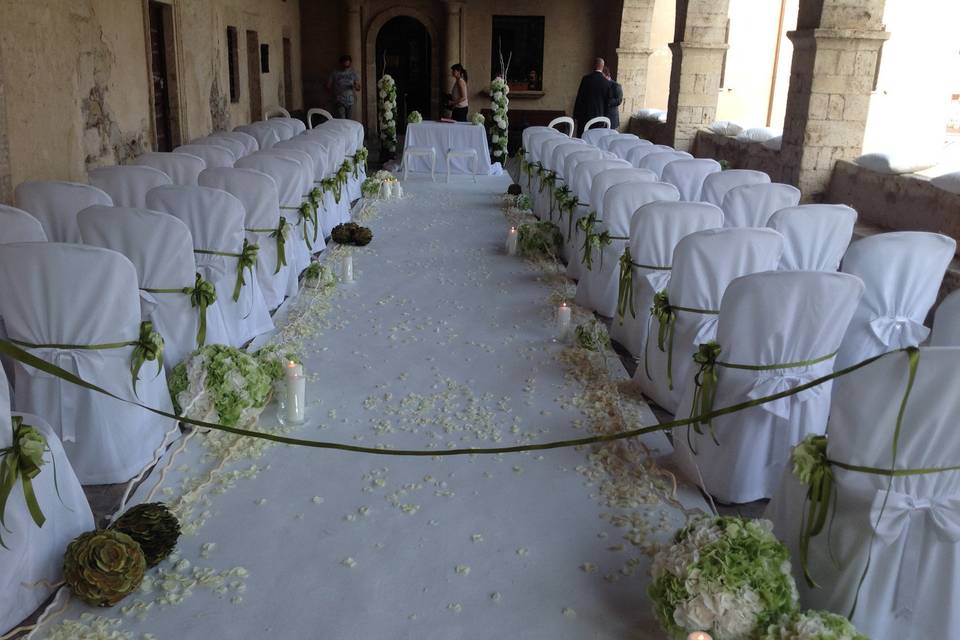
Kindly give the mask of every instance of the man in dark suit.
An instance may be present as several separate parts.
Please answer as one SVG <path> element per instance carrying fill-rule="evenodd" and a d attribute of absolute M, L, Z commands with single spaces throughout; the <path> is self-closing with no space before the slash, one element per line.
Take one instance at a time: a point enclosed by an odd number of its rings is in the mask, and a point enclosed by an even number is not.
<path fill-rule="evenodd" d="M 584 76 L 581 81 L 575 103 L 574 110 L 574 116 L 577 126 L 578 135 L 582 134 L 584 125 L 592 118 L 607 115 L 611 96 L 611 83 L 602 75 L 605 64 L 603 58 L 596 58 L 594 64 L 594 71 Z"/>
<path fill-rule="evenodd" d="M 611 120 L 611 129 L 619 129 L 620 123 L 619 108 L 623 101 L 623 90 L 620 84 L 613 80 L 608 68 L 604 66 L 603 74 L 610 84 L 610 90 L 606 116 Z"/>

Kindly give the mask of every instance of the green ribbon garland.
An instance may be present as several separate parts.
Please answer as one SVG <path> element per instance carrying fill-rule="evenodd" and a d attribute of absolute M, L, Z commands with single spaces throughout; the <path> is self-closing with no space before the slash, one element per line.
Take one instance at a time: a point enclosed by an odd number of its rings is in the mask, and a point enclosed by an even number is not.
<path fill-rule="evenodd" d="M 276 242 L 277 258 L 274 274 L 278 274 L 282 267 L 287 265 L 285 253 L 285 246 L 286 236 L 289 231 L 287 222 L 284 216 L 280 216 L 277 228 L 246 228 L 247 231 L 259 233 L 268 233 L 270 238 L 274 238 Z"/>
<path fill-rule="evenodd" d="M 18 480 L 21 482 L 26 505 L 29 512 L 37 527 L 42 527 L 46 519 L 41 509 L 31 481 L 39 474 L 44 463 L 43 455 L 49 450 L 45 436 L 31 425 L 24 424 L 21 416 L 11 416 L 12 436 L 12 445 L 0 450 L 0 524 L 6 530 L 5 514 L 7 502 Z M 0 534 L 0 547 L 7 548 Z"/>
<path fill-rule="evenodd" d="M 193 253 L 208 255 L 215 255 L 229 257 L 234 257 L 238 259 L 238 265 L 236 282 L 232 297 L 235 302 L 238 302 L 242 288 L 246 283 L 244 276 L 244 270 L 249 269 L 252 275 L 255 271 L 257 255 L 259 249 L 258 245 L 249 243 L 247 239 L 244 239 L 243 246 L 241 253 L 222 252 L 210 250 L 195 249 Z"/>
<path fill-rule="evenodd" d="M 555 183 L 555 172 L 545 169 L 541 169 L 539 174 L 541 178 L 541 182 L 539 190 L 542 194 L 544 190 L 548 185 L 552 188 Z"/>
<path fill-rule="evenodd" d="M 334 194 L 335 202 L 339 204 L 341 196 L 341 184 L 336 176 L 321 179 L 321 187 L 324 192 L 331 192 Z"/>
<path fill-rule="evenodd" d="M 591 211 L 588 215 L 577 220 L 576 228 L 585 234 L 582 250 L 581 264 L 586 265 L 589 270 L 592 270 L 592 258 L 593 228 L 597 220 L 597 212 Z"/>
<path fill-rule="evenodd" d="M 176 293 L 190 296 L 192 307 L 199 308 L 199 320 L 196 341 L 198 347 L 205 345 L 207 317 L 207 308 L 216 302 L 216 290 L 212 283 L 202 278 L 200 274 L 196 272 L 194 287 L 172 288 L 168 289 L 158 288 L 142 288 L 142 290 L 151 293 L 165 294 Z"/>

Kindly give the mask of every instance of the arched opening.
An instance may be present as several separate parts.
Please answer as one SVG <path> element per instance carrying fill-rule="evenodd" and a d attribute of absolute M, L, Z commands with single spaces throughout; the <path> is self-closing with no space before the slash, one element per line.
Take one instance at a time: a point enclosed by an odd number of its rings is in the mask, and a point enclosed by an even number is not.
<path fill-rule="evenodd" d="M 407 115 L 414 110 L 418 111 L 426 118 L 430 118 L 431 108 L 431 67 L 432 61 L 431 50 L 432 44 L 430 35 L 424 24 L 412 16 L 396 16 L 387 21 L 376 36 L 376 78 L 381 77 L 385 73 L 390 74 L 397 82 L 397 93 L 398 129 L 401 134 L 405 131 Z"/>

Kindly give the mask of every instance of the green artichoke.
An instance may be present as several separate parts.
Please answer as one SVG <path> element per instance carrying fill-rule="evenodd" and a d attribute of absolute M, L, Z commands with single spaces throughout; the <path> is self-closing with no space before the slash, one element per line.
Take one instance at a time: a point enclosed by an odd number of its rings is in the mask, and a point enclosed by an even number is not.
<path fill-rule="evenodd" d="M 360 246 L 365 246 L 371 241 L 373 236 L 372 231 L 368 228 L 350 222 L 338 225 L 332 230 L 331 235 L 332 240 L 339 244 L 346 244 Z"/>
<path fill-rule="evenodd" d="M 157 502 L 137 505 L 127 511 L 115 521 L 111 528 L 127 535 L 139 544 L 143 552 L 148 568 L 158 564 L 172 552 L 176 545 L 181 532 L 179 520 L 173 515 L 165 504 Z"/>
<path fill-rule="evenodd" d="M 365 246 L 371 242 L 373 235 L 371 229 L 364 227 L 359 227 L 354 234 L 353 239 L 354 244 L 358 246 Z"/>
<path fill-rule="evenodd" d="M 140 586 L 146 567 L 146 560 L 140 545 L 129 536 L 116 530 L 95 530 L 80 535 L 68 544 L 64 558 L 64 580 L 74 594 L 85 602 L 94 606 L 107 607 L 114 605 Z"/>
<path fill-rule="evenodd" d="M 521 195 L 522 191 L 522 187 L 518 184 L 514 183 L 509 186 L 508 190 L 508 194 L 516 196 Z"/>

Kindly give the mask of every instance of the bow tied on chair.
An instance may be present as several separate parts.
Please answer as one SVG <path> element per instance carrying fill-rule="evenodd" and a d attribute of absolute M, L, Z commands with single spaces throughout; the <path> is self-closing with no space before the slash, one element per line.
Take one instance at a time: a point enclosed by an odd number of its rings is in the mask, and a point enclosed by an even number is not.
<path fill-rule="evenodd" d="M 312 235 L 314 241 L 316 240 L 318 223 L 317 211 L 314 204 L 313 191 L 308 195 L 309 201 L 304 202 L 299 206 L 298 211 L 303 227 L 303 236 L 308 248 L 312 251 L 313 246 L 308 228 L 309 224 L 313 224 L 314 231 Z"/>
<path fill-rule="evenodd" d="M 24 423 L 21 416 L 11 416 L 12 442 L 10 446 L 0 450 L 0 526 L 6 530 L 5 516 L 8 500 L 18 480 L 21 482 L 25 502 L 29 513 L 37 526 L 42 528 L 46 519 L 40 507 L 31 482 L 39 474 L 44 463 L 44 454 L 49 450 L 45 436 L 33 426 Z M 0 546 L 7 548 L 0 534 Z"/>
<path fill-rule="evenodd" d="M 628 308 L 632 317 L 636 318 L 633 293 L 633 262 L 629 244 L 624 247 L 624 250 L 619 262 L 620 270 L 618 293 L 617 313 L 621 324 Z"/>
<path fill-rule="evenodd" d="M 830 373 L 832 367 L 828 365 L 824 366 L 815 366 L 833 358 L 834 354 L 831 354 L 824 359 L 791 367 L 781 365 L 782 368 L 758 369 L 758 375 L 753 384 L 746 394 L 751 399 L 763 398 L 784 392 L 807 383 L 821 376 Z M 762 409 L 782 419 L 786 420 L 790 418 L 793 404 L 799 404 L 821 395 L 823 387 L 818 385 L 793 394 L 789 396 L 770 401 L 761 405 Z"/>
<path fill-rule="evenodd" d="M 277 259 L 276 266 L 274 274 L 278 274 L 282 267 L 287 265 L 285 253 L 285 242 L 289 233 L 289 228 L 285 217 L 280 216 L 277 228 L 271 231 L 270 237 L 275 239 L 276 243 Z"/>
<path fill-rule="evenodd" d="M 144 363 L 148 361 L 157 361 L 157 376 L 163 370 L 163 356 L 164 342 L 162 336 L 153 329 L 153 323 L 149 321 L 143 321 L 140 325 L 140 331 L 138 339 L 130 344 L 134 347 L 131 357 L 130 367 L 134 390 L 136 394 L 136 385 L 139 380 L 139 373 Z"/>
<path fill-rule="evenodd" d="M 707 343 L 697 344 L 697 350 L 693 356 L 693 361 L 700 367 L 694 377 L 694 383 L 695 387 L 693 399 L 691 416 L 704 416 L 712 412 L 718 384 L 718 359 L 722 350 L 718 343 L 712 341 Z M 703 433 L 700 429 L 701 425 L 712 426 L 712 420 L 708 418 L 702 418 L 694 424 L 694 430 L 699 434 Z"/>
<path fill-rule="evenodd" d="M 804 578 L 809 587 L 819 587 L 810 574 L 808 562 L 810 541 L 820 533 L 825 525 L 830 512 L 831 503 L 835 495 L 834 478 L 830 462 L 827 456 L 827 437 L 820 435 L 811 435 L 796 445 L 791 452 L 792 470 L 799 482 L 807 487 L 805 501 L 806 510 L 799 539 L 799 557 Z"/>
<path fill-rule="evenodd" d="M 577 220 L 576 228 L 584 233 L 584 240 L 582 248 L 582 253 L 581 264 L 584 264 L 590 270 L 592 270 L 592 250 L 596 242 L 593 231 L 597 221 L 597 212 L 591 211 L 588 215 Z"/>
<path fill-rule="evenodd" d="M 925 340 L 931 331 L 921 323 L 905 316 L 884 315 L 875 317 L 870 323 L 871 330 L 878 340 L 888 347 L 899 348 L 919 345 Z"/>
<path fill-rule="evenodd" d="M 207 310 L 209 306 L 214 304 L 217 298 L 215 287 L 210 281 L 204 279 L 199 272 L 195 277 L 195 282 L 193 288 L 188 288 L 184 289 L 184 293 L 190 295 L 192 307 L 199 308 L 199 320 L 196 341 L 198 347 L 203 346 L 205 342 L 207 317 Z"/>
<path fill-rule="evenodd" d="M 257 258 L 260 247 L 256 244 L 252 244 L 246 239 L 244 239 L 243 247 L 238 257 L 237 277 L 235 287 L 233 293 L 233 300 L 238 303 L 242 287 L 246 285 L 244 275 L 244 271 L 249 269 L 253 275 L 256 268 Z"/>

